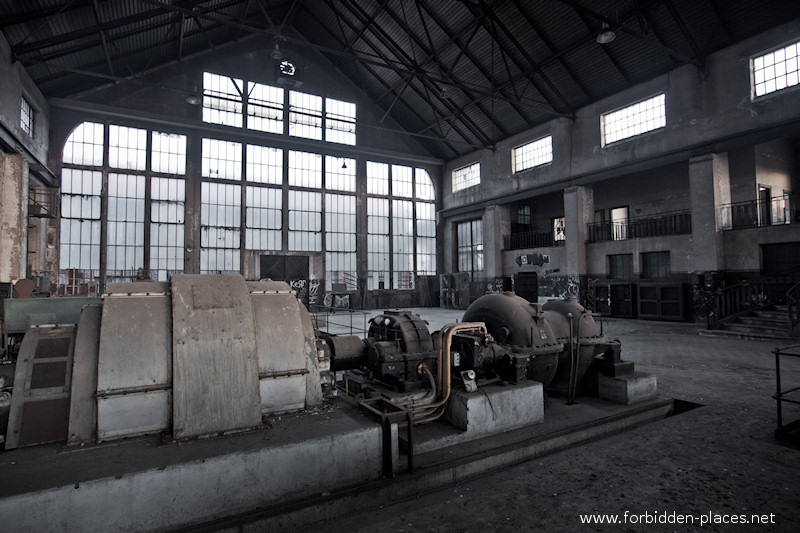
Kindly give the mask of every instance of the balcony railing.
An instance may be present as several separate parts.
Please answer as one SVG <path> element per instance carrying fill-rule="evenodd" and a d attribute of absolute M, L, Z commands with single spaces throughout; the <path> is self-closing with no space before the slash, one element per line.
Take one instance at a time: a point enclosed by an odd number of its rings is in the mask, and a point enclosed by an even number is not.
<path fill-rule="evenodd" d="M 769 200 L 754 200 L 729 204 L 720 206 L 720 213 L 722 229 L 740 229 L 799 223 L 800 219 L 800 196 L 787 194 L 783 196 L 770 198 Z"/>
<path fill-rule="evenodd" d="M 644 217 L 634 218 L 624 222 L 606 222 L 587 224 L 586 242 L 600 242 L 605 241 L 687 234 L 691 233 L 691 215 L 689 210 Z"/>
<path fill-rule="evenodd" d="M 511 250 L 546 247 L 559 246 L 564 244 L 564 240 L 560 239 L 556 240 L 552 229 L 548 231 L 535 231 L 519 233 L 513 233 L 509 235 L 504 235 L 504 250 Z"/>

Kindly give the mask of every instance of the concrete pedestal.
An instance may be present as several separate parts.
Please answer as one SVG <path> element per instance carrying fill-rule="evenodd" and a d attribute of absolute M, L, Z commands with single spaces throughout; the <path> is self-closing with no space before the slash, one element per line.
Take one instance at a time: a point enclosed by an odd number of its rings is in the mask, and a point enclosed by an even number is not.
<path fill-rule="evenodd" d="M 461 390 L 454 392 L 448 405 L 446 414 L 449 421 L 458 428 L 467 432 L 472 438 L 510 430 L 543 422 L 544 415 L 543 385 L 535 381 L 527 381 L 515 385 L 482 387 L 471 393 Z"/>
<path fill-rule="evenodd" d="M 611 376 L 602 374 L 597 374 L 598 395 L 600 398 L 628 405 L 655 398 L 657 394 L 657 381 L 655 376 L 650 374 L 639 372 L 632 372 L 632 373 L 615 376 Z"/>

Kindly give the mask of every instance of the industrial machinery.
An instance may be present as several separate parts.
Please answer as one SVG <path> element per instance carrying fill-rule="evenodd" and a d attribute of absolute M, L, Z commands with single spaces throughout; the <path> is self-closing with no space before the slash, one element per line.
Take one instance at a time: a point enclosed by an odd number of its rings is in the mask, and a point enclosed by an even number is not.
<path fill-rule="evenodd" d="M 472 450 L 497 450 L 484 438 L 502 434 L 501 462 L 518 455 L 505 449 L 510 439 L 518 439 L 520 450 L 549 449 L 574 427 L 587 439 L 619 426 L 622 413 L 637 425 L 645 417 L 664 416 L 668 407 L 663 401 L 627 410 L 625 406 L 655 396 L 656 377 L 633 371 L 633 363 L 620 361 L 620 342 L 605 339 L 591 315 L 573 299 L 555 300 L 539 306 L 510 293 L 487 294 L 474 301 L 460 321 L 432 328 L 413 311 L 388 310 L 371 317 L 362 335 L 328 333 L 312 316 L 284 282 L 251 282 L 233 275 L 173 275 L 170 281 L 109 284 L 101 298 L 84 301 L 73 314 L 78 299 L 54 298 L 52 309 L 43 301 L 5 307 L 18 352 L 0 365 L 0 446 L 8 450 L 0 478 L 0 514 L 12 530 L 119 531 L 171 530 L 286 507 L 287 502 L 309 501 L 352 486 L 362 491 L 367 481 L 396 476 L 430 468 L 439 469 L 441 459 Z M 624 405 L 606 423 L 574 423 L 599 411 L 587 395 Z M 446 471 L 457 475 L 463 456 Z M 546 393 L 568 398 L 546 403 Z M 588 409 L 563 405 L 582 402 Z M 495 457 L 475 460 L 495 464 Z"/>
<path fill-rule="evenodd" d="M 335 397 L 337 385 L 360 398 L 380 397 L 408 415 L 415 425 L 438 420 L 446 412 L 455 390 L 473 392 L 485 385 L 538 382 L 550 393 L 564 395 L 573 402 L 581 379 L 597 355 L 610 351 L 619 352 L 618 342 L 604 338 L 591 315 L 573 299 L 551 301 L 541 306 L 509 293 L 487 294 L 475 300 L 464 313 L 463 321 L 432 332 L 420 317 L 408 311 L 386 311 L 370 320 L 366 338 L 315 331 L 307 310 L 283 282 L 247 282 L 239 276 L 175 275 L 170 283 L 142 282 L 110 285 L 100 301 L 84 306 L 77 325 L 51 324 L 31 327 L 21 343 L 10 402 L 6 399 L 8 422 L 6 449 L 59 439 L 74 444 L 159 433 L 176 440 L 260 428 L 262 417 L 319 406 L 325 397 Z M 55 414 L 25 420 L 24 413 L 42 413 L 57 405 Z M 48 432 L 35 430 L 36 421 L 46 420 Z"/>

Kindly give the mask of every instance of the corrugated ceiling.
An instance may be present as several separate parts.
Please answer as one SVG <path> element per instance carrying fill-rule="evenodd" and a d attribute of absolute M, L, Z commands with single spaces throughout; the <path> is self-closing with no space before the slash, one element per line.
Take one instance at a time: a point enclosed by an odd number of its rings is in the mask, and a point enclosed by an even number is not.
<path fill-rule="evenodd" d="M 255 33 L 265 35 L 299 35 L 291 45 L 309 47 L 327 56 L 345 76 L 355 80 L 389 118 L 420 140 L 431 155 L 448 160 L 481 147 L 491 147 L 498 141 L 559 116 L 571 116 L 578 108 L 689 63 L 703 70 L 707 55 L 800 16 L 800 2 L 728 0 L 251 0 L 5 0 L 0 6 L 0 28 L 11 45 L 13 59 L 23 64 L 46 97 L 68 98 L 112 81 L 117 81 Z M 600 46 L 594 39 L 604 23 L 616 32 L 616 40 Z"/>

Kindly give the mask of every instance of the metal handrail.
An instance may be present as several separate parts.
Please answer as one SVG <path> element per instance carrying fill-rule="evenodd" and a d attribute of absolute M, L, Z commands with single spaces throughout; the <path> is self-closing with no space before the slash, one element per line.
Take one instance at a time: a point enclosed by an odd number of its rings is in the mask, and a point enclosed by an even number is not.
<path fill-rule="evenodd" d="M 786 301 L 789 312 L 790 329 L 796 324 L 795 320 L 800 319 L 798 309 L 800 302 L 796 301 L 789 304 L 790 296 L 800 300 L 800 282 L 795 282 L 800 271 L 796 269 L 790 269 L 776 274 L 742 282 L 732 286 L 712 292 L 709 296 L 711 301 L 707 301 L 707 328 L 711 329 L 728 320 L 747 312 L 765 308 Z M 792 287 L 786 290 L 781 289 L 788 283 L 795 283 Z M 792 278 L 789 282 L 779 280 L 786 277 Z M 798 293 L 798 297 L 794 297 L 794 293 Z"/>

